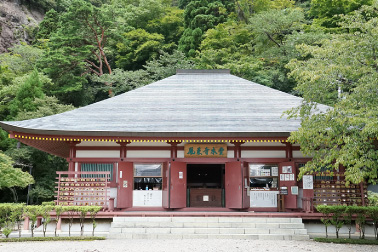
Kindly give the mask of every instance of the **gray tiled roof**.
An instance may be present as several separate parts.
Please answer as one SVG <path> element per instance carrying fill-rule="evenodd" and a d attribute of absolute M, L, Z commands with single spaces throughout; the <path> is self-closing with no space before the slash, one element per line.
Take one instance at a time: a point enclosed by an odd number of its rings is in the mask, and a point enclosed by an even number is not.
<path fill-rule="evenodd" d="M 80 108 L 67 112 L 55 115 L 31 120 L 7 122 L 1 122 L 0 125 L 5 129 L 19 132 L 34 133 L 73 135 L 118 136 L 226 136 L 282 136 L 298 129 L 301 121 L 292 119 L 288 120 L 282 116 L 283 112 L 301 104 L 302 99 L 246 80 L 235 76 L 224 70 L 219 71 L 181 70 L 175 75 L 129 92 Z"/>

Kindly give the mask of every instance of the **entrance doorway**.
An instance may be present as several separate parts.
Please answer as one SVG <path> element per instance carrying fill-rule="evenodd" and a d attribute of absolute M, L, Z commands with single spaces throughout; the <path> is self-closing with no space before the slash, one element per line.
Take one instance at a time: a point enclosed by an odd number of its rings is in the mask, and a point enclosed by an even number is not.
<path fill-rule="evenodd" d="M 187 207 L 224 207 L 225 203 L 224 198 L 225 198 L 224 187 L 225 164 L 187 164 Z"/>

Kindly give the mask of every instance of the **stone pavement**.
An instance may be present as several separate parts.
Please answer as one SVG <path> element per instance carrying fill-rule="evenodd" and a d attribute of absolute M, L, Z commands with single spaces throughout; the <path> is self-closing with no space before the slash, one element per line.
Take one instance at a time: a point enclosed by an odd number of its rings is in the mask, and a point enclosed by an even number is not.
<path fill-rule="evenodd" d="M 219 239 L 215 240 L 209 239 L 198 239 L 192 240 L 188 239 L 180 240 L 163 240 L 155 239 L 149 240 L 129 239 L 127 240 L 80 241 L 34 242 L 10 243 L 0 243 L 0 252 L 7 252 L 9 251 L 16 252 L 34 251 L 43 252 L 122 252 L 127 251 L 134 252 L 199 252 L 203 251 L 226 252 L 242 251 L 271 252 L 308 252 L 306 251 L 319 252 L 374 252 L 378 251 L 378 246 L 319 243 L 311 240 L 307 241 L 284 241 L 280 240 L 276 241 L 252 240 L 237 240 Z"/>

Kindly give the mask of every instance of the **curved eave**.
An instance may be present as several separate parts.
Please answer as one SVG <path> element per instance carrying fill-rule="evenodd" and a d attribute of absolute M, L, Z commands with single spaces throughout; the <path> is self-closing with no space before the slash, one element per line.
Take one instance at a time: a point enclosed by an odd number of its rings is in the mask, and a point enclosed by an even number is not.
<path fill-rule="evenodd" d="M 5 122 L 0 122 L 0 126 L 9 133 L 16 132 L 29 134 L 44 135 L 64 136 L 89 137 L 155 137 L 153 138 L 166 137 L 288 137 L 290 134 L 290 132 L 209 132 L 204 131 L 200 132 L 130 132 L 108 131 L 73 131 L 51 130 L 46 130 L 26 128 L 10 125 Z"/>
<path fill-rule="evenodd" d="M 22 143 L 40 150 L 63 158 L 67 158 L 69 157 L 70 147 L 69 143 L 64 141 L 42 141 L 27 139 L 16 139 L 18 140 Z"/>
<path fill-rule="evenodd" d="M 93 131 L 83 132 L 43 130 L 28 129 L 7 125 L 2 122 L 1 126 L 10 133 L 10 137 L 16 139 L 25 144 L 54 155 L 65 158 L 69 158 L 70 146 L 70 142 L 93 141 L 110 141 L 114 142 L 149 141 L 179 142 L 189 140 L 193 140 L 204 139 L 222 141 L 220 140 L 241 142 L 242 141 L 253 141 L 253 139 L 259 139 L 262 141 L 276 141 L 285 142 L 290 133 L 288 132 L 109 132 Z"/>

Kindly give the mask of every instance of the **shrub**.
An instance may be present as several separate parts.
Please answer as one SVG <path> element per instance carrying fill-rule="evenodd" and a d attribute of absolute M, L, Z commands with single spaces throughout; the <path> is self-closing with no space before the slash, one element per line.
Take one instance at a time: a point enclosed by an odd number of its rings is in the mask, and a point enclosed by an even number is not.
<path fill-rule="evenodd" d="M 64 211 L 64 208 L 62 206 L 58 205 L 56 205 L 54 210 L 55 210 L 56 215 L 55 224 L 56 224 L 55 228 L 55 232 L 54 233 L 56 238 L 57 236 L 57 229 L 59 220 L 61 215 Z"/>
<path fill-rule="evenodd" d="M 38 216 L 42 215 L 41 214 L 41 206 L 37 205 L 28 205 L 30 206 L 26 206 L 26 208 L 25 215 L 29 218 L 30 222 L 31 234 L 33 238 L 34 236 L 34 231 L 35 225 L 37 221 Z"/>
<path fill-rule="evenodd" d="M 357 244 L 374 245 L 378 245 L 378 241 L 376 240 L 369 240 L 363 239 L 365 240 L 357 239 L 339 239 L 321 238 L 314 238 L 315 241 L 320 242 L 332 243 L 349 244 Z"/>
<path fill-rule="evenodd" d="M 363 239 L 365 238 L 365 228 L 367 213 L 367 209 L 366 207 L 356 206 L 350 206 L 351 210 L 356 216 L 356 224 L 357 224 L 359 228 L 360 238 Z"/>
<path fill-rule="evenodd" d="M 321 217 L 321 221 L 325 226 L 326 234 L 326 238 L 328 238 L 328 226 L 331 225 L 330 217 L 331 211 L 330 207 L 325 205 L 318 205 L 317 207 L 316 205 L 316 210 L 321 213 L 322 213 L 324 217 L 322 219 Z"/>
<path fill-rule="evenodd" d="M 330 206 L 329 209 L 332 214 L 331 217 L 330 221 L 333 226 L 335 227 L 336 233 L 336 238 L 339 238 L 339 231 L 342 226 L 343 226 L 344 222 L 344 216 L 346 208 L 346 206 L 336 205 L 334 206 Z"/>
<path fill-rule="evenodd" d="M 80 207 L 76 207 L 76 211 L 77 211 L 79 215 L 80 225 L 80 235 L 83 236 L 84 234 L 84 225 L 85 217 L 89 209 L 88 207 L 82 206 L 78 206 Z"/>
<path fill-rule="evenodd" d="M 69 219 L 69 236 L 71 236 L 71 228 L 73 224 L 73 221 L 74 217 L 77 213 L 77 207 L 73 206 L 63 206 L 63 211 L 66 212 L 67 212 Z"/>
<path fill-rule="evenodd" d="M 3 233 L 6 237 L 7 239 L 12 231 L 12 228 L 8 227 L 4 227 L 6 228 L 3 228 Z"/>
<path fill-rule="evenodd" d="M 92 228 L 93 226 L 92 232 L 92 236 L 94 236 L 94 231 L 97 225 L 96 220 L 95 222 L 95 218 L 97 214 L 102 208 L 101 206 L 92 206 L 88 208 L 90 209 L 89 210 L 92 222 Z"/>
<path fill-rule="evenodd" d="M 13 229 L 13 228 L 17 223 L 17 228 L 19 232 L 19 238 L 21 235 L 21 222 L 23 218 L 24 204 L 8 203 L 2 203 L 4 204 L 0 204 L 0 229 L 2 228 L 5 235 L 8 236 Z M 8 233 L 8 235 L 5 234 Z"/>
<path fill-rule="evenodd" d="M 373 193 L 375 192 L 368 191 L 368 200 L 369 206 L 377 206 L 378 208 L 378 193 Z"/>
<path fill-rule="evenodd" d="M 317 207 L 317 211 L 323 214 L 323 218 L 320 220 L 325 224 L 326 230 L 326 239 L 328 236 L 327 227 L 331 224 L 335 226 L 336 232 L 336 237 L 338 238 L 340 229 L 344 223 L 348 224 L 349 234 L 349 239 L 351 236 L 352 220 L 354 216 L 356 225 L 358 225 L 361 239 L 365 239 L 365 231 L 366 219 L 369 218 L 373 220 L 375 236 L 377 240 L 378 232 L 378 207 L 374 206 L 367 207 L 363 206 L 331 206 L 319 205 Z"/>
<path fill-rule="evenodd" d="M 0 242 L 19 242 L 38 241 L 60 241 L 64 240 L 73 241 L 87 241 L 100 240 L 104 240 L 107 238 L 103 237 L 24 237 L 22 238 L 14 238 L 4 239 L 0 239 Z"/>
<path fill-rule="evenodd" d="M 42 205 L 43 206 L 50 206 L 55 207 L 56 205 L 54 201 L 49 201 L 47 202 L 42 202 L 41 206 Z"/>
<path fill-rule="evenodd" d="M 46 231 L 48 223 L 52 222 L 51 221 L 51 219 L 50 212 L 55 208 L 52 205 L 48 204 L 43 205 L 43 203 L 40 210 L 41 215 L 43 219 L 43 233 L 45 238 L 46 236 Z"/>
<path fill-rule="evenodd" d="M 352 220 L 353 216 L 354 213 L 352 208 L 348 207 L 346 207 L 344 216 L 344 220 L 345 224 L 347 224 L 349 239 L 351 239 Z"/>
<path fill-rule="evenodd" d="M 373 223 L 373 227 L 374 231 L 375 239 L 378 240 L 378 207 L 374 207 L 370 206 L 371 207 L 367 207 L 367 213 L 369 218 L 372 219 Z"/>

